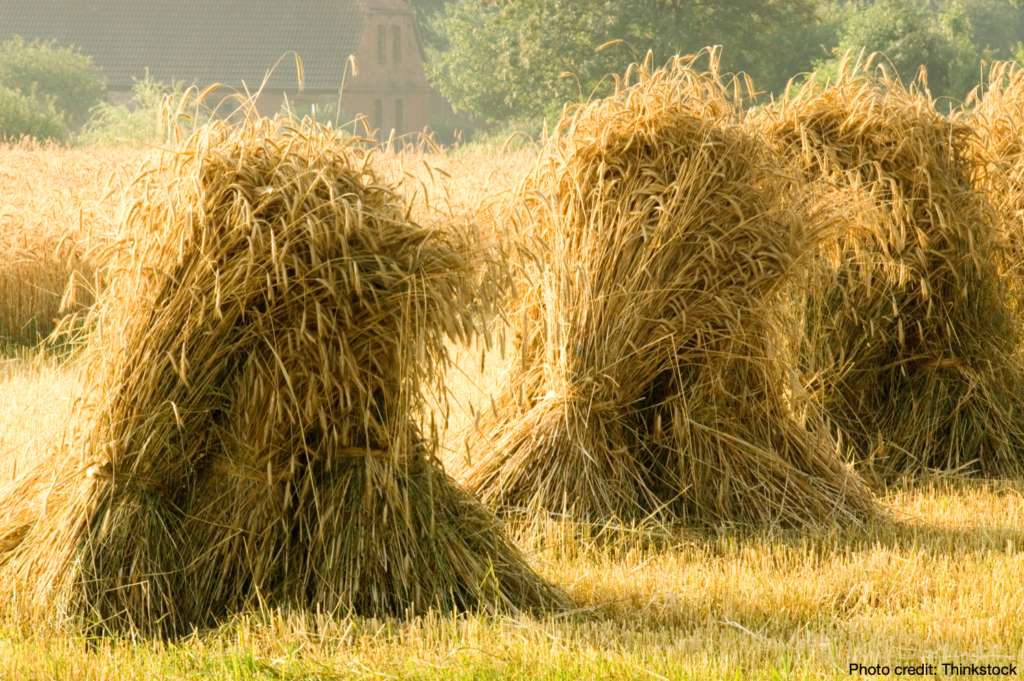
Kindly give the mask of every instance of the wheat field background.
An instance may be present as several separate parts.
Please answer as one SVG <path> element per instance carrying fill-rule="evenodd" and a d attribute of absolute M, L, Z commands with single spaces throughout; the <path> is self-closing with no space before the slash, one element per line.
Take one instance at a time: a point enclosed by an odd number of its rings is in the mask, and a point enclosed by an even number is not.
<path fill-rule="evenodd" d="M 568 592 L 578 609 L 551 617 L 431 616 L 406 621 L 324 618 L 279 611 L 252 613 L 175 642 L 85 637 L 58 631 L 28 631 L 0 618 L 0 677 L 14 679 L 115 679 L 166 678 L 190 679 L 419 678 L 427 679 L 586 678 L 844 679 L 850 663 L 1014 663 L 1024 658 L 1024 483 L 971 481 L 951 475 L 888 491 L 882 499 L 889 516 L 860 529 L 703 534 L 656 527 L 591 528 L 561 523 L 511 528 L 538 571 Z M 118 191 L 142 152 L 116 148 L 68 149 L 24 144 L 0 147 L 0 318 L 6 328 L 28 328 L 28 317 L 56 315 L 68 280 L 77 273 L 84 302 L 107 238 L 117 221 Z M 476 218 L 501 238 L 500 201 L 533 161 L 533 151 L 480 148 L 445 154 L 381 154 L 377 163 L 392 176 L 407 176 L 406 191 L 419 202 L 420 220 Z M 0 357 L 0 484 L 62 434 L 79 380 L 74 356 L 15 342 Z M 466 435 L 501 385 L 506 359 L 498 341 L 491 347 L 453 348 L 459 361 L 446 382 L 451 393 L 444 457 L 450 472 L 467 465 Z"/>

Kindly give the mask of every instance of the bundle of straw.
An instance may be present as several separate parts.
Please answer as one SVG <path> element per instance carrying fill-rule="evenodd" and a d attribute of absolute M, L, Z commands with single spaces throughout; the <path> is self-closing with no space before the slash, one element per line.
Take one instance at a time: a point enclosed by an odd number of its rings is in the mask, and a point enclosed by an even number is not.
<path fill-rule="evenodd" d="M 439 379 L 447 363 L 445 338 L 463 338 L 475 331 L 475 311 L 482 302 L 468 231 L 428 229 L 411 222 L 393 187 L 381 183 L 369 167 L 370 156 L 328 129 L 309 123 L 249 119 L 237 126 L 214 122 L 148 165 L 133 187 L 120 250 L 108 272 L 109 283 L 89 322 L 93 330 L 85 352 L 87 386 L 65 446 L 51 460 L 6 492 L 0 524 L 0 585 L 19 610 L 35 617 L 52 611 L 106 626 L 174 634 L 246 607 L 269 605 L 379 615 L 419 612 L 429 608 L 531 608 L 558 605 L 563 597 L 533 574 L 483 506 L 455 486 L 434 460 L 436 436 L 417 427 L 421 387 Z"/>
<path fill-rule="evenodd" d="M 1024 69 L 1012 62 L 998 62 L 990 68 L 986 85 L 976 90 L 969 99 L 971 106 L 963 121 L 974 128 L 976 135 L 971 150 L 980 185 L 997 211 L 999 219 L 999 234 L 1006 247 L 1006 270 L 1019 307 L 1024 296 L 1024 222 Z"/>
<path fill-rule="evenodd" d="M 1014 357 L 1018 331 L 996 263 L 999 256 L 993 208 L 973 187 L 971 169 L 964 156 L 972 133 L 965 124 L 938 114 L 926 89 L 918 84 L 907 87 L 883 74 L 875 77 L 870 60 L 863 65 L 845 62 L 835 83 L 822 88 L 810 82 L 760 117 L 757 125 L 784 155 L 800 164 L 810 180 L 863 191 L 878 210 L 848 213 L 838 225 L 838 236 L 827 251 L 822 277 L 808 296 L 802 362 L 816 379 L 826 412 L 853 443 L 858 461 L 884 479 L 928 469 L 954 470 L 996 475 L 1019 472 L 1024 442 L 1024 412 L 1019 397 L 1024 389 L 1022 368 Z"/>
<path fill-rule="evenodd" d="M 537 245 L 536 264 L 527 273 L 521 299 L 518 365 L 477 448 L 485 454 L 467 473 L 467 485 L 490 505 L 503 509 L 562 514 L 585 520 L 640 520 L 653 516 L 702 524 L 843 522 L 872 512 L 872 497 L 839 460 L 834 443 L 801 406 L 797 393 L 786 394 L 787 373 L 773 340 L 781 336 L 772 312 L 776 297 L 814 236 L 813 226 L 801 224 L 777 196 L 784 183 L 774 176 L 765 147 L 737 126 L 734 102 L 717 74 L 717 55 L 712 54 L 710 72 L 699 72 L 688 57 L 653 71 L 648 63 L 628 70 L 613 96 L 587 104 L 565 118 L 520 194 L 527 234 Z"/>

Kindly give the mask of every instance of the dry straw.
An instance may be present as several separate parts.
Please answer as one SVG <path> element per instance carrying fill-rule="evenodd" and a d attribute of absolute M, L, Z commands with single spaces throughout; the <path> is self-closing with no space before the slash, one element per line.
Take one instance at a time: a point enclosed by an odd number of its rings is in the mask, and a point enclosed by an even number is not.
<path fill-rule="evenodd" d="M 999 219 L 999 235 L 1007 247 L 1006 269 L 1019 307 L 1024 296 L 1024 195 L 1024 69 L 1012 62 L 998 62 L 990 68 L 986 85 L 972 93 L 964 121 L 978 132 L 971 149 L 980 185 L 996 209 Z"/>
<path fill-rule="evenodd" d="M 38 225 L 26 225 L 18 214 L 0 215 L 0 347 L 7 345 L 34 345 L 60 328 L 70 329 L 75 326 L 75 320 L 93 303 L 95 286 L 93 266 L 84 255 L 86 249 L 78 244 L 75 235 L 68 238 L 50 234 Z"/>
<path fill-rule="evenodd" d="M 476 449 L 482 456 L 467 474 L 468 486 L 489 504 L 504 510 L 562 514 L 585 520 L 642 520 L 651 516 L 700 524 L 846 522 L 873 511 L 871 495 L 840 461 L 834 443 L 790 385 L 774 340 L 781 336 L 773 312 L 777 297 L 815 236 L 813 226 L 800 222 L 778 194 L 786 184 L 774 174 L 765 146 L 737 126 L 733 96 L 717 76 L 717 55 L 712 54 L 710 72 L 698 72 L 691 59 L 678 59 L 656 71 L 647 63 L 629 70 L 613 96 L 587 104 L 564 118 L 520 196 L 525 231 L 535 245 L 535 263 L 525 271 L 519 314 L 518 364 Z"/>
<path fill-rule="evenodd" d="M 13 247 L 2 248 L 4 261 L 0 267 L 0 345 L 33 345 L 51 334 L 70 313 L 83 311 L 93 300 L 89 267 L 75 254 L 69 253 L 58 244 L 36 244 L 32 249 Z"/>
<path fill-rule="evenodd" d="M 94 272 L 97 264 L 88 255 L 92 246 L 104 240 L 111 226 L 110 215 L 126 167 L 123 150 L 95 149 L 69 149 L 26 139 L 14 145 L 0 144 L 0 186 L 4 187 L 0 201 L 0 344 L 35 344 L 66 320 L 68 314 L 81 312 L 93 302 L 95 285 Z"/>
<path fill-rule="evenodd" d="M 826 251 L 820 278 L 806 299 L 802 363 L 816 381 L 827 413 L 852 443 L 862 467 L 886 478 L 936 469 L 999 475 L 1019 472 L 1024 449 L 1023 370 L 1014 356 L 1018 330 L 997 266 L 1000 256 L 995 230 L 997 215 L 985 198 L 973 188 L 971 167 L 964 156 L 973 132 L 960 121 L 939 115 L 923 83 L 906 87 L 866 61 L 863 65 L 845 61 L 835 82 L 823 87 L 811 82 L 755 117 L 755 127 L 773 141 L 780 153 L 799 163 L 809 180 L 835 188 L 860 192 L 876 209 L 847 212 L 837 223 L 837 237 Z"/>
<path fill-rule="evenodd" d="M 528 609 L 558 605 L 564 598 L 531 571 L 482 505 L 453 484 L 434 459 L 436 435 L 417 426 L 422 387 L 440 379 L 448 361 L 444 341 L 474 334 L 478 310 L 490 295 L 481 286 L 469 230 L 427 229 L 409 221 L 406 207 L 370 168 L 370 155 L 330 130 L 310 123 L 250 119 L 240 124 L 212 123 L 147 165 L 132 187 L 121 241 L 108 269 L 109 285 L 92 313 L 85 358 L 87 385 L 63 447 L 31 474 L 5 490 L 0 521 L 0 583 L 5 601 L 29 618 L 72 617 L 110 627 L 175 634 L 247 607 L 267 605 L 375 615 L 404 614 L 436 608 Z"/>

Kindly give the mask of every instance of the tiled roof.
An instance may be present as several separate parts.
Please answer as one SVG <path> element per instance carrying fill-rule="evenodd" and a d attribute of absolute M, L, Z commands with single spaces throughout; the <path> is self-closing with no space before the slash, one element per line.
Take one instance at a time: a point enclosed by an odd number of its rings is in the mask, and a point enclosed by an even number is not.
<path fill-rule="evenodd" d="M 127 88 L 148 69 L 153 78 L 164 81 L 178 80 L 203 86 L 216 82 L 238 88 L 243 82 L 254 91 L 277 60 L 282 59 L 266 87 L 295 89 L 297 81 L 291 50 L 301 55 L 306 89 L 337 89 L 347 57 L 359 48 L 367 3 L 361 0 L 123 0 L 0 0 L 0 41 L 17 34 L 28 40 L 39 38 L 77 46 L 103 70 L 112 88 Z"/>

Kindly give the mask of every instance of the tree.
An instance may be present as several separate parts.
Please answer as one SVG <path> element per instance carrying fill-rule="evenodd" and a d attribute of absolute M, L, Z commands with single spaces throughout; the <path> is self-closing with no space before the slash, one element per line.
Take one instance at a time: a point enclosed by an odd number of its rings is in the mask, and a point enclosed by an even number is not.
<path fill-rule="evenodd" d="M 575 100 L 621 57 L 609 51 L 596 52 L 594 48 L 622 34 L 614 2 L 601 0 L 586 4 L 560 0 L 525 0 L 500 4 L 477 0 L 464 0 L 451 3 L 445 10 L 441 26 L 449 49 L 438 55 L 430 70 L 432 81 L 457 109 L 490 121 L 549 114 L 567 100 Z M 562 76 L 570 71 L 578 75 L 579 79 Z"/>
<path fill-rule="evenodd" d="M 1024 8 L 1021 3 L 1013 0 L 971 0 L 963 6 L 972 27 L 972 41 L 984 55 L 993 59 L 1012 59 L 1024 32 Z"/>
<path fill-rule="evenodd" d="M 619 0 L 593 0 L 583 3 L 566 0 L 519 0 L 510 3 L 487 0 L 450 0 L 433 23 L 447 48 L 434 54 L 430 69 L 431 80 L 456 108 L 492 122 L 525 117 L 550 116 L 568 102 L 606 92 L 610 86 L 609 73 L 621 73 L 628 63 L 641 60 L 650 49 L 659 63 L 673 55 L 691 53 L 711 44 L 724 44 L 724 69 L 749 71 L 762 88 L 779 89 L 793 73 L 809 68 L 830 34 L 821 18 L 817 0 L 732 0 L 728 1 L 638 0 L 627 5 Z"/>
<path fill-rule="evenodd" d="M 106 87 L 104 77 L 94 66 L 91 59 L 73 48 L 61 47 L 53 43 L 36 41 L 27 43 L 19 37 L 0 43 L 0 85 L 42 101 L 51 101 L 58 112 L 62 112 L 67 123 L 71 128 L 76 129 L 86 122 L 93 107 L 103 100 Z"/>
<path fill-rule="evenodd" d="M 889 64 L 905 82 L 914 80 L 922 65 L 927 69 L 929 87 L 934 95 L 961 99 L 977 81 L 979 60 L 983 54 L 972 44 L 972 29 L 968 15 L 959 3 L 949 3 L 937 13 L 926 0 L 879 0 L 867 6 L 855 8 L 849 12 L 841 33 L 836 53 L 878 52 L 884 56 L 883 64 Z M 822 66 L 826 72 L 835 66 L 835 60 Z"/>
<path fill-rule="evenodd" d="M 424 50 L 430 55 L 440 52 L 447 48 L 447 42 L 440 24 L 440 19 L 443 15 L 448 0 L 411 0 L 416 13 L 416 27 Z"/>

